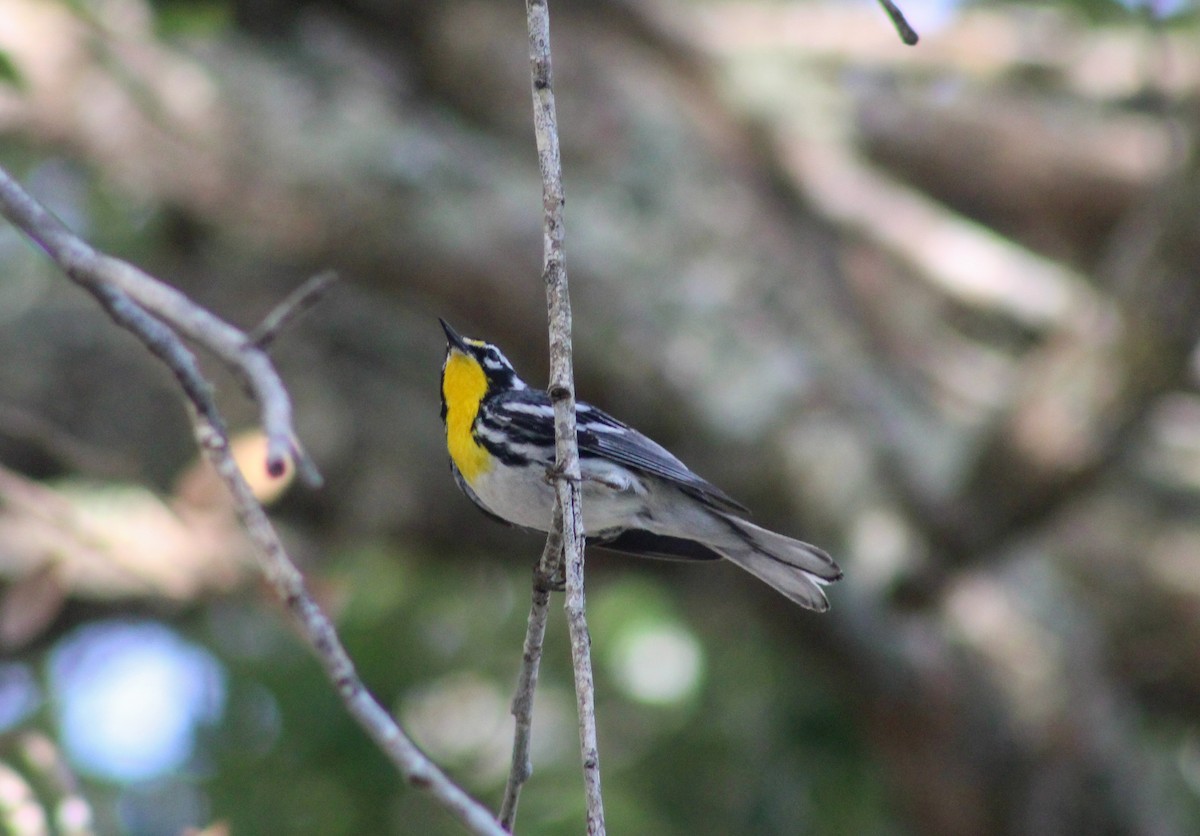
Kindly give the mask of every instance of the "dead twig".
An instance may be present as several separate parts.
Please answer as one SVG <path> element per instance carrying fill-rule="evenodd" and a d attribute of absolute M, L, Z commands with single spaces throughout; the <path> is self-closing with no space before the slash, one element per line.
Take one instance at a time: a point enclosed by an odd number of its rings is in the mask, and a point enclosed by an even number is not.
<path fill-rule="evenodd" d="M 251 343 L 262 350 L 267 350 L 284 328 L 315 305 L 337 279 L 337 274 L 330 270 L 315 275 L 291 293 L 265 316 L 261 323 L 247 335 Z"/>
<path fill-rule="evenodd" d="M 530 611 L 520 682 L 512 709 L 517 722 L 512 766 L 500 822 L 511 830 L 521 787 L 531 772 L 528 754 L 533 692 L 536 686 L 549 597 L 546 581 L 563 569 L 566 592 L 565 608 L 569 627 L 579 722 L 588 834 L 604 834 L 605 827 L 598 752 L 590 643 L 585 614 L 583 553 L 584 549 L 571 342 L 571 314 L 563 248 L 564 229 L 563 216 L 564 198 L 556 114 L 552 85 L 548 0 L 526 0 L 529 39 L 534 122 L 539 165 L 543 186 L 543 277 L 546 287 L 549 327 L 551 370 L 549 392 L 555 411 L 556 464 L 554 525 L 535 573 L 533 603 Z"/>
<path fill-rule="evenodd" d="M 892 0 L 879 0 L 880 4 L 891 19 L 902 41 L 907 45 L 912 46 L 918 43 L 919 37 L 917 33 L 908 22 L 903 13 Z"/>
<path fill-rule="evenodd" d="M 421 752 L 363 684 L 329 620 L 307 592 L 303 579 L 231 453 L 229 438 L 209 385 L 183 336 L 208 349 L 242 376 L 259 405 L 268 441 L 267 468 L 273 473 L 282 473 L 289 459 L 306 460 L 292 427 L 290 399 L 267 354 L 244 333 L 192 302 L 182 293 L 129 264 L 98 252 L 71 232 L 0 167 L 0 213 L 39 245 L 74 281 L 93 295 L 114 321 L 132 333 L 171 370 L 185 394 L 199 446 L 231 494 L 238 517 L 255 545 L 260 569 L 335 686 L 349 712 L 411 785 L 426 792 L 475 834 L 503 834 L 491 813 L 455 784 Z"/>
<path fill-rule="evenodd" d="M 522 787 L 532 774 L 531 748 L 532 734 L 533 702 L 540 670 L 540 663 L 549 610 L 551 579 L 542 573 L 547 570 L 554 571 L 562 565 L 562 539 L 556 530 L 547 539 L 543 555 L 534 570 L 531 607 L 523 651 L 523 661 L 511 709 L 515 722 L 512 764 L 506 786 L 499 819 L 502 827 L 509 832 L 513 830 Z M 554 529 L 562 527 L 556 521 Z"/>
<path fill-rule="evenodd" d="M 261 421 L 268 438 L 267 470 L 274 476 L 283 475 L 289 461 L 306 462 L 307 458 L 292 430 L 291 401 L 266 352 L 252 343 L 243 332 L 191 301 L 186 295 L 130 264 L 97 251 L 65 227 L 62 223 L 0 168 L 0 212 L 39 245 L 65 271 L 70 278 L 96 296 L 107 307 L 126 304 L 113 295 L 115 291 L 145 313 L 207 349 L 242 378 L 259 406 Z"/>

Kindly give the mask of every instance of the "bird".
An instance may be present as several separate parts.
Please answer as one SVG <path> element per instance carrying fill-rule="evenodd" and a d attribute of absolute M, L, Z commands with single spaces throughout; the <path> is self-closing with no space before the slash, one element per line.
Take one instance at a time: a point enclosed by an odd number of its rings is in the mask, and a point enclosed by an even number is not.
<path fill-rule="evenodd" d="M 588 545 L 639 556 L 687 560 L 728 560 L 809 610 L 826 611 L 829 605 L 822 587 L 843 578 L 836 562 L 821 548 L 758 526 L 747 519 L 748 510 L 717 487 L 696 474 L 662 445 L 589 403 L 577 401 L 576 414 L 584 531 Z M 453 476 L 460 490 L 487 515 L 506 524 L 546 533 L 552 525 L 555 490 L 550 475 L 555 464 L 554 408 L 548 392 L 527 385 L 497 346 L 485 341 L 463 337 L 439 317 L 447 342 L 441 377 L 441 414 Z"/>

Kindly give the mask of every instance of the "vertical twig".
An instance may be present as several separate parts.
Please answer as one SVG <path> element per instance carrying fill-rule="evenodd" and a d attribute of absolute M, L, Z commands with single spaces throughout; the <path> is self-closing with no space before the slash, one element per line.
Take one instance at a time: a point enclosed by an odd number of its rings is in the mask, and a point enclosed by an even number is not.
<path fill-rule="evenodd" d="M 552 574 L 561 564 L 562 537 L 557 530 L 561 528 L 560 517 L 556 512 L 551 534 L 547 538 L 543 555 L 535 568 L 531 606 L 524 645 L 521 670 L 511 709 L 515 722 L 512 762 L 499 817 L 500 825 L 509 832 L 513 831 L 520 794 L 524 784 L 532 774 L 531 747 L 533 704 L 539 673 L 548 613 Z"/>
<path fill-rule="evenodd" d="M 563 249 L 563 192 L 561 162 L 552 83 L 548 0 L 527 0 L 534 120 L 539 167 L 543 184 L 544 279 L 548 305 L 551 370 L 549 392 L 555 410 L 556 464 L 556 530 L 561 533 L 561 549 L 566 591 L 565 609 L 569 627 L 579 722 L 588 834 L 604 834 L 605 828 L 601 788 L 589 636 L 585 615 L 582 514 L 571 347 L 571 314 Z M 521 682 L 531 672 L 530 701 L 540 655 L 540 638 L 533 636 L 538 629 L 544 630 L 544 615 L 539 614 L 540 597 L 536 587 L 554 574 L 558 548 L 549 541 L 538 570 L 526 648 L 538 648 L 532 663 L 527 659 Z M 515 816 L 516 794 L 512 796 L 511 813 Z M 528 764 L 527 758 L 516 766 L 523 770 Z M 510 781 L 519 794 L 520 781 Z"/>
<path fill-rule="evenodd" d="M 515 725 L 512 762 L 499 817 L 500 826 L 509 833 L 513 831 L 520 794 L 524 784 L 532 774 L 531 746 L 533 705 L 548 614 L 550 591 L 545 586 L 535 583 L 533 587 L 533 597 L 524 647 L 523 662 L 516 692 L 512 704 L 512 713 L 515 719 Z"/>

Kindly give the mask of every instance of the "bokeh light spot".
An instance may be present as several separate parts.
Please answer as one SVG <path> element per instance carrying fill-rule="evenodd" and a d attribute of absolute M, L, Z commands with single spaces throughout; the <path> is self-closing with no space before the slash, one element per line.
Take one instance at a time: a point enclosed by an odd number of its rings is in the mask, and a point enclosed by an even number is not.
<path fill-rule="evenodd" d="M 63 745 L 69 757 L 80 768 L 98 776 L 121 782 L 140 782 L 159 777 L 184 765 L 192 754 L 196 726 L 216 722 L 224 709 L 224 675 L 214 657 L 157 622 L 109 622 L 89 625 L 68 636 L 54 650 L 51 661 L 51 680 Z"/>
<path fill-rule="evenodd" d="M 696 692 L 702 679 L 704 657 L 701 646 L 690 632 L 675 624 L 661 623 L 638 625 L 624 632 L 612 657 L 615 678 L 625 692 L 633 699 L 650 704 L 671 704 L 686 699 Z"/>

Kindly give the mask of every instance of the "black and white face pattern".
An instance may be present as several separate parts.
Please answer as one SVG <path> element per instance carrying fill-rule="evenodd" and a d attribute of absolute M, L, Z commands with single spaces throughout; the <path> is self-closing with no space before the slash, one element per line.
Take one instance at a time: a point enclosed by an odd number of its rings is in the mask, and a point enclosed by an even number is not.
<path fill-rule="evenodd" d="M 489 394 L 511 390 L 522 390 L 528 388 L 524 381 L 519 378 L 510 362 L 496 346 L 480 340 L 462 337 L 443 320 L 439 320 L 447 335 L 447 347 L 446 360 L 443 364 L 443 376 L 452 353 L 457 352 L 472 358 L 478 363 L 487 381 Z"/>
<path fill-rule="evenodd" d="M 482 367 L 489 382 L 489 391 L 493 392 L 506 391 L 512 389 L 518 390 L 527 388 L 527 384 L 517 375 L 511 363 L 496 346 L 486 342 L 469 339 L 464 341 Z"/>

